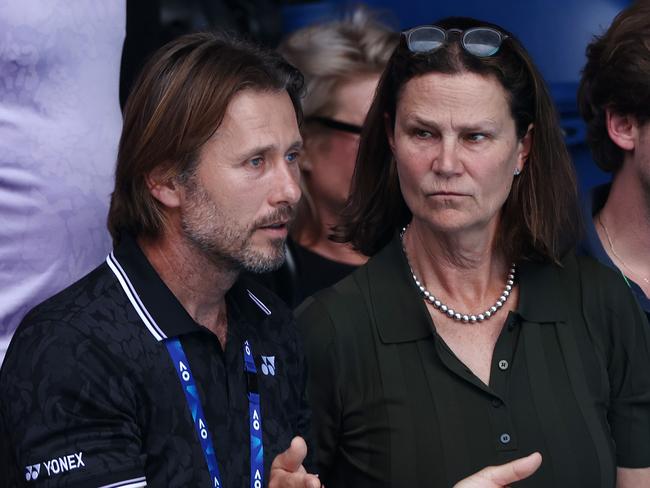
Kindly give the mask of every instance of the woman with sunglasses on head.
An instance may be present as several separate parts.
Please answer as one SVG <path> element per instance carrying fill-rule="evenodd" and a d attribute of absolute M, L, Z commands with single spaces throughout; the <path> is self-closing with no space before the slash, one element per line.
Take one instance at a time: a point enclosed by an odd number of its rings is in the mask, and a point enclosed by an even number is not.
<path fill-rule="evenodd" d="M 486 465 L 498 464 L 539 451 L 544 461 L 537 472 L 517 486 L 538 487 L 650 487 L 650 327 L 621 276 L 590 260 L 573 255 L 579 229 L 575 178 L 549 94 L 539 73 L 519 41 L 500 27 L 465 18 L 450 18 L 405 32 L 383 75 L 367 118 L 348 204 L 337 237 L 372 258 L 342 282 L 309 298 L 297 311 L 310 371 L 309 385 L 320 475 L 326 487 L 446 487 Z"/>
<path fill-rule="evenodd" d="M 314 25 L 297 31 L 281 44 L 279 52 L 304 73 L 306 84 L 303 106 L 305 118 L 302 129 L 305 153 L 301 163 L 303 197 L 299 205 L 297 217 L 291 229 L 286 264 L 279 270 L 263 277 L 265 284 L 292 306 L 300 304 L 304 298 L 319 290 L 337 282 L 366 261 L 367 257 L 355 250 L 350 245 L 333 242 L 329 238 L 333 227 L 339 224 L 340 215 L 348 195 L 356 158 L 361 128 L 376 88 L 379 77 L 398 41 L 398 34 L 374 20 L 368 10 L 359 7 L 343 20 Z"/>

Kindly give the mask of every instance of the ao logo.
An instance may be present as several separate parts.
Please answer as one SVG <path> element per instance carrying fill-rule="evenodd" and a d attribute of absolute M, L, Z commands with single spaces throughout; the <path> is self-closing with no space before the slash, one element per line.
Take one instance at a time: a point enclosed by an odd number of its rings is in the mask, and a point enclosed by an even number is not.
<path fill-rule="evenodd" d="M 275 356 L 265 356 L 261 355 L 262 363 L 261 367 L 263 375 L 268 375 L 275 376 Z"/>
<path fill-rule="evenodd" d="M 262 484 L 261 474 L 259 470 L 260 469 L 257 469 L 254 476 L 254 488 L 261 488 Z"/>
<path fill-rule="evenodd" d="M 35 465 L 26 466 L 26 470 L 25 477 L 27 481 L 35 480 L 38 478 L 40 471 L 40 463 L 39 463 Z"/>
<path fill-rule="evenodd" d="M 179 361 L 179 368 L 181 372 L 181 375 L 184 381 L 187 382 L 190 380 L 190 374 L 186 365 L 181 361 Z"/>
<path fill-rule="evenodd" d="M 253 410 L 253 427 L 255 431 L 259 431 L 260 430 L 260 426 L 259 415 L 258 411 L 255 407 Z"/>
<path fill-rule="evenodd" d="M 208 435 L 208 434 L 205 423 L 204 423 L 203 419 L 199 418 L 199 423 L 198 421 L 200 434 L 204 440 L 207 439 Z"/>

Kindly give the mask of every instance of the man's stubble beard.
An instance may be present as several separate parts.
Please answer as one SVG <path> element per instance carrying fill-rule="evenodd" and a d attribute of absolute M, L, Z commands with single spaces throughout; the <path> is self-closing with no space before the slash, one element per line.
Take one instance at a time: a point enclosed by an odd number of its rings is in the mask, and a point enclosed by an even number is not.
<path fill-rule="evenodd" d="M 181 226 L 184 237 L 200 252 L 220 268 L 239 272 L 243 270 L 255 273 L 263 273 L 276 270 L 284 263 L 285 257 L 285 238 L 270 240 L 266 251 L 254 247 L 252 240 L 255 232 L 259 227 L 278 220 L 291 219 L 295 213 L 293 207 L 287 206 L 281 207 L 249 226 L 240 225 L 234 220 L 223 214 L 202 186 L 192 177 L 187 183 L 187 207 L 182 211 Z"/>

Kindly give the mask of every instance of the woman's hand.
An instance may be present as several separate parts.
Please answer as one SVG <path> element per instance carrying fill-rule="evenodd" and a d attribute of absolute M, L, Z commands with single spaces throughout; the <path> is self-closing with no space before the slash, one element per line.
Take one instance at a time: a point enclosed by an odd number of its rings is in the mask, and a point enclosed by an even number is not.
<path fill-rule="evenodd" d="M 542 458 L 540 454 L 536 452 L 526 457 L 515 460 L 503 465 L 487 467 L 471 476 L 454 485 L 454 488 L 502 488 L 507 486 L 511 483 L 527 478 L 535 472 L 541 464 Z"/>

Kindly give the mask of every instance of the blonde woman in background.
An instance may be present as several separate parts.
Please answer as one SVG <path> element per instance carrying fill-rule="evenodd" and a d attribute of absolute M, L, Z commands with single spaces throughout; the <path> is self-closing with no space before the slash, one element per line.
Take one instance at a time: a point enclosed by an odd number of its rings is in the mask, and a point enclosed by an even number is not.
<path fill-rule="evenodd" d="M 265 276 L 261 279 L 291 306 L 296 306 L 306 297 L 337 282 L 366 261 L 367 257 L 354 250 L 348 245 L 328 240 L 332 227 L 338 225 L 341 211 L 348 197 L 362 126 L 373 97 L 380 75 L 399 39 L 398 34 L 376 21 L 366 9 L 359 8 L 345 19 L 307 27 L 295 32 L 283 42 L 279 49 L 280 53 L 305 75 L 306 91 L 303 101 L 304 113 L 303 136 L 305 143 L 305 156 L 301 163 L 303 196 L 287 247 L 287 263 L 278 271 Z"/>

